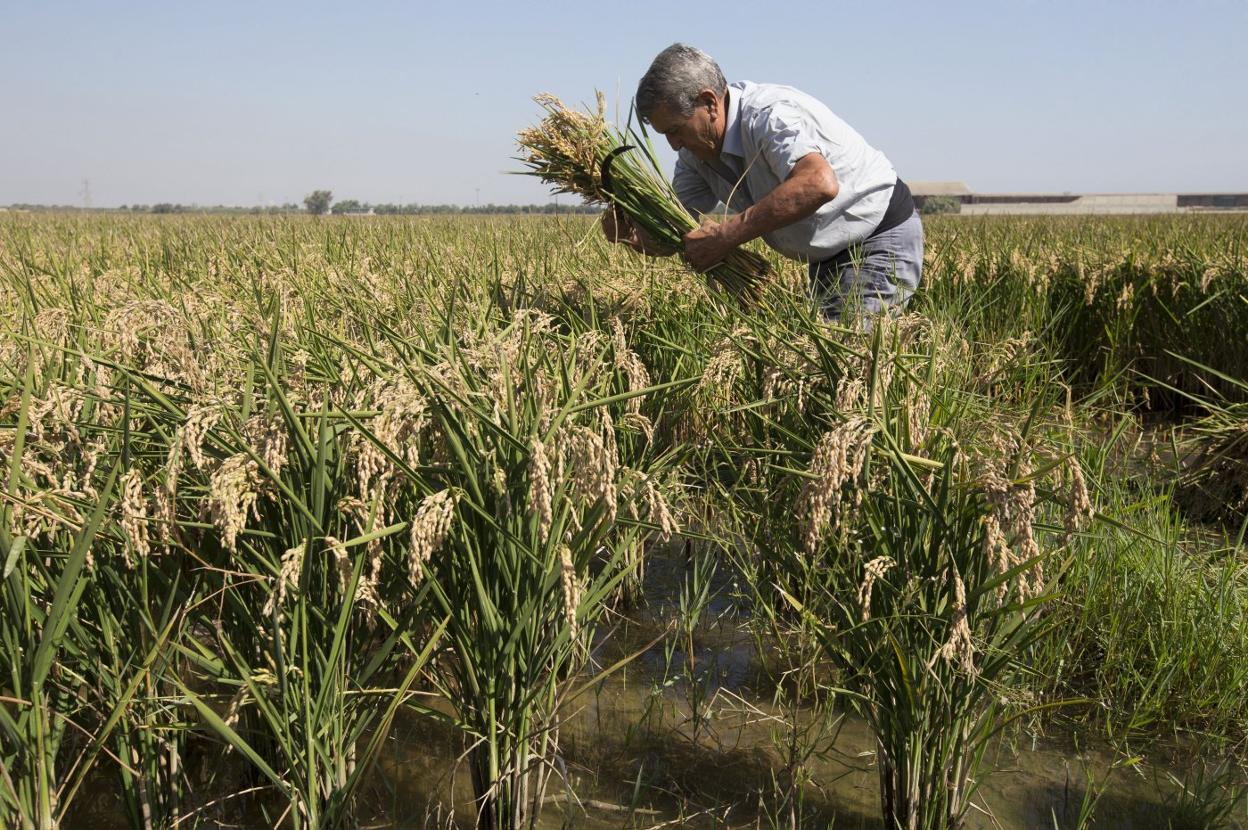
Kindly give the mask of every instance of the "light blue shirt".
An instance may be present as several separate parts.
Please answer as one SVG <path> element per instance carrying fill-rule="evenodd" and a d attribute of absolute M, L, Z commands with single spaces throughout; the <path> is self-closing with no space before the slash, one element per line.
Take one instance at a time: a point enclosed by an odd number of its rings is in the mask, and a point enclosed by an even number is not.
<path fill-rule="evenodd" d="M 766 243 L 784 255 L 804 261 L 826 260 L 869 236 L 883 218 L 898 177 L 885 155 L 867 144 L 863 137 L 816 99 L 792 87 L 743 81 L 730 84 L 726 112 L 727 120 L 721 155 L 716 162 L 702 162 L 686 149 L 680 149 L 672 183 L 680 200 L 694 215 L 713 212 L 721 205 L 738 212 L 758 202 L 786 179 L 799 159 L 813 152 L 821 153 L 835 172 L 839 185 L 839 194 L 810 217 L 764 235 Z"/>

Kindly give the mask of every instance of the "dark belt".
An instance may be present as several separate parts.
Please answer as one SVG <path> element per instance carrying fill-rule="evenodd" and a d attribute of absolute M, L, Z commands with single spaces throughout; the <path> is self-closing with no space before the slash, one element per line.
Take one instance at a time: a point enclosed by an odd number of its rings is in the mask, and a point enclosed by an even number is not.
<path fill-rule="evenodd" d="M 892 191 L 891 198 L 884 215 L 874 231 L 870 234 L 868 238 L 884 233 L 897 227 L 909 219 L 915 213 L 915 204 L 910 190 L 906 184 L 898 177 Z"/>
<path fill-rule="evenodd" d="M 899 177 L 894 186 L 888 207 L 880 222 L 867 238 L 871 238 L 896 228 L 913 216 L 916 210 L 910 189 Z M 810 263 L 812 277 L 818 268 L 842 269 L 852 261 L 855 244 L 824 260 Z"/>

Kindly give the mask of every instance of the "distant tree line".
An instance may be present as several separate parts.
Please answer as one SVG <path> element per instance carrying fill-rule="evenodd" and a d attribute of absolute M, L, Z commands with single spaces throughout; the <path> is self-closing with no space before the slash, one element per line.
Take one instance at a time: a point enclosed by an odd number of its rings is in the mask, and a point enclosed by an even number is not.
<path fill-rule="evenodd" d="M 372 204 L 354 199 L 333 200 L 332 192 L 327 190 L 317 190 L 305 197 L 304 204 L 308 213 L 319 215 L 330 213 L 337 215 L 359 215 L 363 214 L 386 215 L 471 214 L 543 214 L 566 213 L 598 213 L 602 208 L 581 204 L 571 205 L 560 205 L 552 203 L 541 205 L 489 204 L 468 206 L 449 204 L 430 205 L 413 203 L 405 204 L 386 203 Z"/>
<path fill-rule="evenodd" d="M 417 204 L 396 205 L 392 204 L 363 205 L 359 212 L 367 213 L 371 207 L 373 213 L 381 215 L 463 214 L 595 214 L 603 212 L 602 206 L 579 204 L 572 205 L 549 203 L 541 205 L 535 204 L 522 205 L 489 203 L 484 205 L 465 206 L 450 204 L 427 205 Z M 338 204 L 334 204 L 334 212 L 338 213 Z"/>
<path fill-rule="evenodd" d="M 251 214 L 282 214 L 302 212 L 301 208 L 294 202 L 278 206 L 246 206 L 208 205 L 169 203 L 122 205 L 116 208 L 85 207 L 72 205 L 49 205 L 20 203 L 10 205 L 9 209 L 17 211 L 44 212 L 89 212 L 155 214 L 166 214 L 199 213 L 244 215 Z"/>
<path fill-rule="evenodd" d="M 492 203 L 479 205 L 366 203 L 351 198 L 327 205 L 323 211 L 313 211 L 294 203 L 265 206 L 238 206 L 167 203 L 123 205 L 117 208 L 85 208 L 81 206 L 17 203 L 6 206 L 11 210 L 37 212 L 99 212 L 139 214 L 185 214 L 271 215 L 303 213 L 327 213 L 351 215 L 373 214 L 377 215 L 530 214 L 598 214 L 603 207 L 580 204 L 498 204 Z"/>

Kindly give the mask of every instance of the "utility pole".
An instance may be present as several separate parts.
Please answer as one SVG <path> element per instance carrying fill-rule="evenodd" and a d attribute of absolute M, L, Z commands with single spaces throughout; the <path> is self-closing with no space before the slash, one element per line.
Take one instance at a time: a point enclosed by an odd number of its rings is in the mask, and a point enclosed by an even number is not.
<path fill-rule="evenodd" d="M 84 209 L 91 209 L 91 202 L 90 183 L 88 178 L 84 178 L 82 181 L 82 187 L 80 193 Z"/>

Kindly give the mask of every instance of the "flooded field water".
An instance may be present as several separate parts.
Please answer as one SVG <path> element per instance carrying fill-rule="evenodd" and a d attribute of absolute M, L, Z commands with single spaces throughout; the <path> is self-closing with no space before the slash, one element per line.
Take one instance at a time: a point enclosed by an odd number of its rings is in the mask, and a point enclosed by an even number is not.
<path fill-rule="evenodd" d="M 633 654 L 631 663 L 594 684 L 569 706 L 562 726 L 560 762 L 549 786 L 540 826 L 547 828 L 787 827 L 791 809 L 800 809 L 801 827 L 882 829 L 873 737 L 861 719 L 838 710 L 821 717 L 813 705 L 781 705 L 758 657 L 770 647 L 757 645 L 744 628 L 745 610 L 735 606 L 732 579 L 721 571 L 711 578 L 709 601 L 692 632 L 693 660 L 671 628 L 679 616 L 678 597 L 691 569 L 681 545 L 675 544 L 648 559 L 644 603 L 622 617 L 601 638 L 594 660 L 601 668 Z M 1115 830 L 1208 827 L 1192 799 L 1183 797 L 1178 782 L 1191 777 L 1183 762 L 1193 756 L 1178 745 L 1150 746 L 1143 757 L 1114 752 L 1106 742 L 1080 745 L 1070 734 L 1034 734 L 1021 722 L 992 744 L 967 828 L 1074 828 L 1091 787 L 1096 798 L 1094 827 Z M 473 819 L 472 794 L 460 736 L 426 716 L 401 715 L 361 802 L 362 828 L 471 827 Z M 218 806 L 197 826 L 214 829 L 271 827 L 242 783 L 237 793 L 220 793 Z M 92 794 L 67 827 L 126 828 L 109 776 L 97 781 Z M 782 803 L 782 794 L 793 780 L 792 753 L 804 753 L 800 805 Z M 237 774 L 225 774 L 224 780 L 246 781 L 241 764 Z"/>
<path fill-rule="evenodd" d="M 722 827 L 769 827 L 789 815 L 778 794 L 791 779 L 784 759 L 797 742 L 810 752 L 803 769 L 802 826 L 846 828 L 882 828 L 873 738 L 861 719 L 839 712 L 820 720 L 814 706 L 781 706 L 759 663 L 760 648 L 742 628 L 743 612 L 733 606 L 731 578 L 720 575 L 713 579 L 711 601 L 694 631 L 692 664 L 686 650 L 659 642 L 571 703 L 561 731 L 561 764 L 548 790 L 543 827 L 650 828 L 665 826 Z M 1005 730 L 988 755 L 968 828 L 1074 828 L 1092 784 L 1097 828 L 1159 828 L 1203 826 L 1185 808 L 1176 781 L 1184 778 L 1181 747 L 1149 748 L 1157 756 L 1129 759 L 1104 743 L 1080 746 L 1070 734 L 1033 734 L 1021 725 Z M 456 768 L 462 743 L 448 731 L 431 728 L 427 719 L 408 718 L 397 725 L 378 774 L 376 811 L 367 826 L 414 827 L 472 823 L 471 793 L 466 767 Z M 679 613 L 676 600 L 690 567 L 677 546 L 648 562 L 644 605 L 628 614 L 601 644 L 596 657 L 603 666 L 636 652 L 667 631 Z"/>

